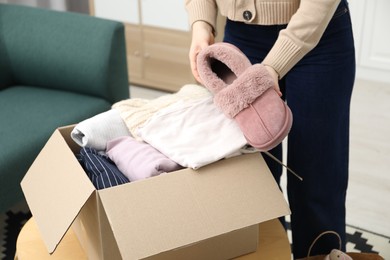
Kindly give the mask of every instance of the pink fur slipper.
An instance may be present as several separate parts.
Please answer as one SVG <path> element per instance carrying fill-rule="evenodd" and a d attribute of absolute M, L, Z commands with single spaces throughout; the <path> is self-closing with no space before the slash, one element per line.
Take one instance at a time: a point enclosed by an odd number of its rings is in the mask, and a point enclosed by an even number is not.
<path fill-rule="evenodd" d="M 258 64 L 252 65 L 248 59 L 238 48 L 228 43 L 215 43 L 202 50 L 198 55 L 197 60 L 197 64 L 198 72 L 204 86 L 210 90 L 214 95 L 214 103 L 224 112 L 227 117 L 235 119 L 243 133 L 249 144 L 261 151 L 269 151 L 283 141 L 289 132 L 292 124 L 292 115 L 291 111 L 284 101 L 281 99 L 273 88 L 274 84 L 272 79 L 268 72 L 262 64 Z"/>

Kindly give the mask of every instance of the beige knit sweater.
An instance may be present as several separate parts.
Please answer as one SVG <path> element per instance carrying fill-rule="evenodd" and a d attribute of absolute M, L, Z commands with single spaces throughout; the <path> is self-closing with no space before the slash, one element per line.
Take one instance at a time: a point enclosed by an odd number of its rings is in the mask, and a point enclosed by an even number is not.
<path fill-rule="evenodd" d="M 204 21 L 210 24 L 215 31 L 216 25 L 217 9 L 224 16 L 234 21 L 239 21 L 251 24 L 267 25 L 284 24 L 288 24 L 287 28 L 281 31 L 278 38 L 273 47 L 263 61 L 263 64 L 273 67 L 277 72 L 281 78 L 301 59 L 311 50 L 316 46 L 341 0 L 254 0 L 250 1 L 246 0 L 185 0 L 185 4 L 191 26 L 196 21 Z"/>

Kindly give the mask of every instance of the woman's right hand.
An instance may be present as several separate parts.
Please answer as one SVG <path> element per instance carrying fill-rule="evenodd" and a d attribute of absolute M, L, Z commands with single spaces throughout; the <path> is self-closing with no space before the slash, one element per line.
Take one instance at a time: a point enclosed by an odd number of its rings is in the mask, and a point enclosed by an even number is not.
<path fill-rule="evenodd" d="M 198 73 L 197 66 L 197 56 L 201 50 L 210 45 L 214 43 L 215 40 L 213 32 L 213 29 L 210 24 L 207 23 L 203 21 L 196 21 L 192 26 L 192 40 L 190 48 L 189 56 L 191 69 L 192 73 L 196 80 L 200 83 L 202 83 Z"/>

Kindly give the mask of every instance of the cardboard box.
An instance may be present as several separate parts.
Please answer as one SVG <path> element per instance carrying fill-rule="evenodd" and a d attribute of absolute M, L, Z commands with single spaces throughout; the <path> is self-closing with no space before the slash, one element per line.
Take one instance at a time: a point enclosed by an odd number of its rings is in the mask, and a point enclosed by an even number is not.
<path fill-rule="evenodd" d="M 250 154 L 222 160 L 196 170 L 186 169 L 102 190 L 96 190 L 74 156 L 80 149 L 70 138 L 72 126 L 57 128 L 30 168 L 21 183 L 24 194 L 49 252 L 53 252 L 71 225 L 90 259 L 228 259 L 257 250 L 258 223 L 289 214 L 290 210 L 284 198 L 260 154 Z"/>

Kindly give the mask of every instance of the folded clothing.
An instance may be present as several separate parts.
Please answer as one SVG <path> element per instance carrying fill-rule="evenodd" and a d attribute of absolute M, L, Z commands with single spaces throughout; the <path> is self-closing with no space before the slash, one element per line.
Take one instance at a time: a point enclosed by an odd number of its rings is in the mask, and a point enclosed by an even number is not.
<path fill-rule="evenodd" d="M 211 163 L 221 159 L 235 155 L 241 154 L 241 149 L 246 146 L 247 142 L 242 132 L 235 121 L 225 116 L 213 103 L 213 98 L 210 96 L 203 99 L 177 103 L 161 110 L 148 120 L 143 127 L 139 129 L 139 134 L 141 138 L 171 159 L 184 167 L 195 169 Z"/>
<path fill-rule="evenodd" d="M 135 140 L 134 138 L 128 136 L 126 137 L 120 137 L 110 141 L 107 144 L 107 154 L 111 160 L 115 163 L 120 171 L 131 181 L 141 180 L 150 177 L 159 175 L 163 173 L 174 171 L 181 169 L 182 167 L 145 142 Z"/>
<path fill-rule="evenodd" d="M 82 147 L 89 147 L 101 151 L 105 151 L 107 141 L 108 141 L 121 136 L 129 136 L 130 134 L 123 120 L 120 115 L 119 111 L 115 109 L 112 109 L 105 112 L 98 114 L 79 123 L 75 126 L 71 133 L 71 137 L 75 142 L 77 144 Z"/>
<path fill-rule="evenodd" d="M 76 154 L 76 157 L 84 169 L 96 189 L 102 189 L 115 186 L 129 182 L 126 176 L 124 176 L 112 161 L 106 156 L 95 149 L 87 147 L 82 147 L 79 154 Z"/>
<path fill-rule="evenodd" d="M 205 87 L 199 85 L 193 84 L 188 84 L 181 87 L 181 88 L 178 92 L 171 94 L 164 95 L 152 100 L 136 98 L 124 100 L 118 102 L 113 105 L 112 108 L 118 109 L 122 118 L 127 126 L 132 136 L 137 140 L 143 140 L 137 134 L 137 129 L 143 126 L 145 122 L 155 114 L 155 113 L 164 108 L 179 101 L 194 100 L 212 95 Z"/>

